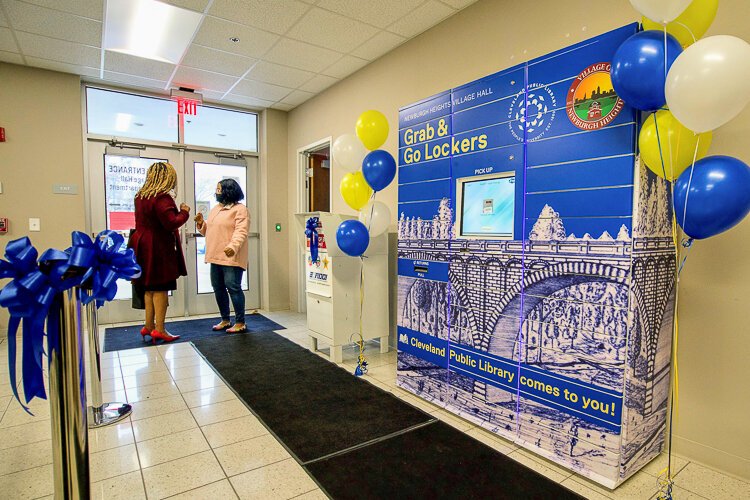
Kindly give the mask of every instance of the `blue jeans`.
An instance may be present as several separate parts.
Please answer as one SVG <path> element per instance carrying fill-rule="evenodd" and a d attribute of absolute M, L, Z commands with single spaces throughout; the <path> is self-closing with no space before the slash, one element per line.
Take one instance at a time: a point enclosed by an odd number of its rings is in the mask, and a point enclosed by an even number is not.
<path fill-rule="evenodd" d="M 244 271 L 241 267 L 220 265 L 211 263 L 210 266 L 210 278 L 217 304 L 223 321 L 230 321 L 229 297 L 231 300 L 235 313 L 235 323 L 245 323 L 245 297 L 242 288 L 242 278 Z"/>

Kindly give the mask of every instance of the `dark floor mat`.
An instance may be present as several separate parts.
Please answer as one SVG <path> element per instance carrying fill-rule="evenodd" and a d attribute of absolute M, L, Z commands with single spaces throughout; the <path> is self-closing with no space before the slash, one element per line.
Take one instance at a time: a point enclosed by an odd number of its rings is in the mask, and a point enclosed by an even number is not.
<path fill-rule="evenodd" d="M 562 486 L 442 422 L 435 422 L 353 451 L 305 465 L 308 470 L 334 499 L 530 499 L 559 500 L 584 498 Z"/>
<path fill-rule="evenodd" d="M 376 439 L 431 420 L 429 415 L 401 401 L 395 396 L 351 375 L 344 370 L 271 331 L 254 334 L 197 340 L 194 344 L 225 380 L 248 405 L 303 463 Z"/>
<path fill-rule="evenodd" d="M 230 335 L 223 332 L 212 332 L 212 326 L 220 322 L 220 318 L 218 318 L 172 321 L 168 321 L 165 326 L 170 333 L 181 336 L 175 343 L 194 341 L 203 338 L 210 338 Z M 142 325 L 108 328 L 105 331 L 103 352 L 132 349 L 152 345 L 150 335 L 144 339 L 140 334 Z M 246 325 L 249 333 L 262 331 L 281 330 L 286 328 L 260 314 L 247 314 L 246 319 Z M 234 336 L 243 334 L 230 334 Z M 157 341 L 160 345 L 163 341 Z"/>

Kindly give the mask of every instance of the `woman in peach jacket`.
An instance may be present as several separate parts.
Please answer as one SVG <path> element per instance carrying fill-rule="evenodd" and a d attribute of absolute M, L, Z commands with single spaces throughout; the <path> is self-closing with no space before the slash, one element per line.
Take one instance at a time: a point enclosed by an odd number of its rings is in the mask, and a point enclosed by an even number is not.
<path fill-rule="evenodd" d="M 225 330 L 229 333 L 240 333 L 248 331 L 245 324 L 245 299 L 242 287 L 242 277 L 248 262 L 248 246 L 247 241 L 250 218 L 247 207 L 239 202 L 245 198 L 239 183 L 232 179 L 224 179 L 217 184 L 216 197 L 219 204 L 212 208 L 206 220 L 201 212 L 195 216 L 196 227 L 206 238 L 205 262 L 210 264 L 210 272 L 211 282 L 221 317 L 221 322 L 213 326 L 214 331 Z M 231 325 L 229 302 L 230 297 L 235 313 L 235 324 Z"/>

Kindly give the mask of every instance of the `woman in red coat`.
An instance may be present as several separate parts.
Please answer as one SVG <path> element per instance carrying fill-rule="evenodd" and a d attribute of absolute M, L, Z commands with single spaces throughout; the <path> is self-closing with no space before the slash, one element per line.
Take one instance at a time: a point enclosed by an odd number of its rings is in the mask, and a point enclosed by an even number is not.
<path fill-rule="evenodd" d="M 187 272 L 178 229 L 188 220 L 190 208 L 182 202 L 178 211 L 174 198 L 174 192 L 177 182 L 176 172 L 170 163 L 159 162 L 151 165 L 147 173 L 146 181 L 135 197 L 135 211 L 136 227 L 129 240 L 128 247 L 133 249 L 138 263 L 142 270 L 141 276 L 133 281 L 137 292 L 143 294 L 145 305 L 145 325 L 140 332 L 143 337 L 149 335 L 154 343 L 159 339 L 170 342 L 180 337 L 168 333 L 165 329 L 164 325 L 168 303 L 168 291 L 177 289 L 176 281 L 179 276 L 186 276 Z"/>

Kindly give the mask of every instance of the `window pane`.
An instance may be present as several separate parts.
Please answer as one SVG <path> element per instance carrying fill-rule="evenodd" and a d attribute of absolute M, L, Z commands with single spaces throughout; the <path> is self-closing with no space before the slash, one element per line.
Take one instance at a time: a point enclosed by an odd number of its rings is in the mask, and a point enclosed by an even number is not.
<path fill-rule="evenodd" d="M 184 115 L 184 138 L 185 144 L 234 150 L 250 151 L 257 152 L 257 114 L 249 113 L 203 106 L 198 106 L 197 115 Z"/>
<path fill-rule="evenodd" d="M 174 101 L 93 88 L 86 88 L 87 104 L 87 124 L 89 133 L 124 138 L 132 138 L 174 143 L 178 143 L 177 110 L 177 103 Z"/>

